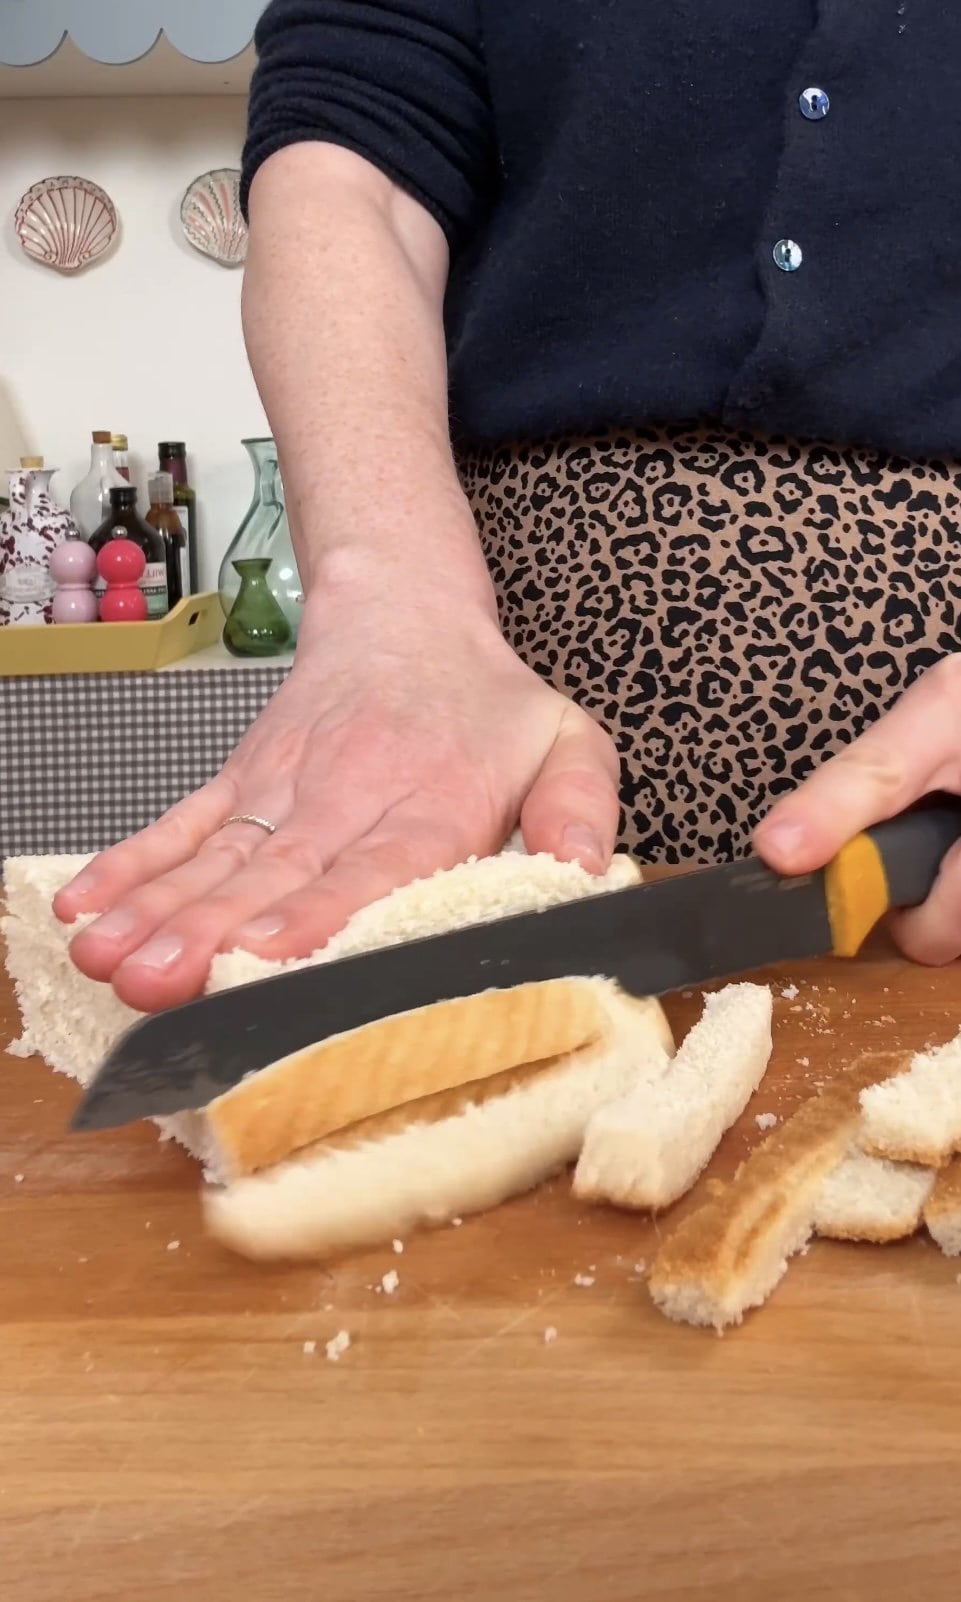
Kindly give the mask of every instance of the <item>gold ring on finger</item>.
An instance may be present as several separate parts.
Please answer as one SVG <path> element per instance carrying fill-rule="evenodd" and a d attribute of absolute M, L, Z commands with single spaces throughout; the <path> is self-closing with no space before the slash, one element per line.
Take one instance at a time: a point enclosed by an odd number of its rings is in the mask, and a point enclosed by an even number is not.
<path fill-rule="evenodd" d="M 246 824 L 259 827 L 271 835 L 276 833 L 277 826 L 261 816 L 253 814 L 240 814 L 228 817 L 218 828 L 223 829 L 232 824 Z"/>

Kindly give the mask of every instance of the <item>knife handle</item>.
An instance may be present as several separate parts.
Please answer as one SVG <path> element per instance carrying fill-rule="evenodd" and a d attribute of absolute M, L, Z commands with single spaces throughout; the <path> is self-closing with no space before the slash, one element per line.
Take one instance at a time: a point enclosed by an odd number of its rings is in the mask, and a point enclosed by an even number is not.
<path fill-rule="evenodd" d="M 937 805 L 926 804 L 865 830 L 845 845 L 825 870 L 826 898 L 834 954 L 854 956 L 881 917 L 889 910 L 919 906 L 928 896 L 934 886 L 946 853 L 961 837 L 961 799 L 939 796 Z"/>

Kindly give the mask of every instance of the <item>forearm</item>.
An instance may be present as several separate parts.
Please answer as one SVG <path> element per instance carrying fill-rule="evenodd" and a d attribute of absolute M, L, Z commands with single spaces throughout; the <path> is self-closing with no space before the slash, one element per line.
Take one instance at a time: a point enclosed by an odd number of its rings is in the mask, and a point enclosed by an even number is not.
<path fill-rule="evenodd" d="M 472 517 L 457 478 L 449 439 L 443 313 L 448 253 L 441 229 L 425 211 L 362 159 L 335 147 L 319 144 L 290 147 L 268 161 L 255 177 L 250 200 L 250 242 L 244 287 L 244 329 L 250 360 L 278 446 L 290 524 L 307 595 L 319 586 L 430 581 L 442 594 L 492 610 L 491 590 Z"/>

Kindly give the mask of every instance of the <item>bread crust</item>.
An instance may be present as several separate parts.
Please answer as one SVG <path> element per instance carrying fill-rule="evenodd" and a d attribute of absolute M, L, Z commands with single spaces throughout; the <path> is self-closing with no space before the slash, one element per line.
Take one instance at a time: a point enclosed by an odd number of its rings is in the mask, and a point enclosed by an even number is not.
<path fill-rule="evenodd" d="M 729 1186 L 715 1186 L 713 1197 L 682 1221 L 661 1247 L 647 1282 L 654 1303 L 670 1319 L 720 1329 L 741 1322 L 746 1311 L 762 1303 L 783 1276 L 791 1256 L 803 1248 L 812 1234 L 818 1189 L 825 1175 L 841 1161 L 858 1128 L 860 1090 L 904 1070 L 904 1053 L 863 1057 L 812 1098 L 750 1154 Z"/>
<path fill-rule="evenodd" d="M 264 1168 L 337 1131 L 409 1102 L 416 1102 L 461 1085 L 473 1084 L 528 1064 L 566 1056 L 598 1041 L 608 1024 L 598 980 L 574 979 L 524 985 L 509 990 L 491 991 L 391 1017 L 319 1043 L 253 1074 L 206 1108 L 212 1165 L 228 1180 Z"/>
<path fill-rule="evenodd" d="M 736 982 L 706 997 L 702 1016 L 681 1044 L 666 1074 L 633 1090 L 619 1102 L 599 1110 L 590 1122 L 572 1186 L 578 1198 L 639 1210 L 665 1209 L 693 1186 L 714 1153 L 725 1131 L 740 1115 L 765 1074 L 772 1048 L 772 999 L 768 986 Z"/>
<path fill-rule="evenodd" d="M 924 1221 L 930 1234 L 945 1255 L 954 1257 L 961 1254 L 961 1157 L 956 1157 L 949 1165 L 938 1172 L 933 1189 L 924 1209 Z"/>
<path fill-rule="evenodd" d="M 516 1068 L 475 1085 L 461 1086 L 380 1115 L 307 1148 L 282 1163 L 219 1188 L 208 1187 L 203 1198 L 206 1227 L 221 1243 L 254 1260 L 317 1259 L 358 1247 L 376 1245 L 418 1227 L 437 1224 L 493 1206 L 543 1181 L 577 1156 L 590 1114 L 634 1083 L 647 1061 L 651 1074 L 663 1073 L 673 1046 L 669 1025 L 659 1003 L 622 996 L 613 986 L 605 993 L 611 1017 L 603 1039 L 564 1057 Z"/>
<path fill-rule="evenodd" d="M 861 1099 L 860 1147 L 869 1155 L 940 1169 L 945 1168 L 961 1146 L 961 1036 L 939 1047 L 915 1054 L 894 1083 L 866 1090 Z"/>
<path fill-rule="evenodd" d="M 868 1156 L 855 1148 L 849 1151 L 838 1165 L 823 1179 L 816 1201 L 814 1228 L 818 1238 L 884 1244 L 911 1237 L 920 1227 L 925 1206 L 936 1179 L 930 1169 Z"/>

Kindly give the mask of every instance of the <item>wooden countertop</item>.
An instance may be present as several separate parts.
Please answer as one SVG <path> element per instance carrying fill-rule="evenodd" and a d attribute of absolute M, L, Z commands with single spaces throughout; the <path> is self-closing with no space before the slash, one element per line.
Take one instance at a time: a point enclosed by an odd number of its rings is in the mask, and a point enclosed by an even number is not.
<path fill-rule="evenodd" d="M 195 1166 L 144 1128 L 79 1140 L 63 1134 L 76 1089 L 37 1063 L 4 1058 L 0 1075 L 0 1591 L 4 1602 L 152 1602 L 209 1596 L 213 1602 L 644 1602 L 815 1602 L 900 1602 L 956 1598 L 961 1557 L 961 1269 L 923 1240 L 885 1248 L 817 1244 L 793 1268 L 769 1305 L 724 1339 L 666 1323 L 652 1308 L 635 1264 L 654 1256 L 658 1230 L 644 1219 L 575 1205 L 564 1181 L 475 1221 L 329 1266 L 263 1270 L 226 1255 L 201 1236 Z M 914 970 L 882 953 L 854 964 L 813 963 L 776 976 L 776 1057 L 761 1093 L 714 1163 L 724 1173 L 758 1136 L 754 1113 L 789 1110 L 829 1067 L 866 1047 L 945 1040 L 961 1025 L 961 971 Z M 325 1360 L 324 1342 L 346 1327 L 354 1345 L 337 1364 Z M 0 1039 L 17 1034 L 10 990 L 0 987 Z M 678 1028 L 692 1022 L 699 1002 L 689 996 L 668 1007 Z M 392 1268 L 401 1278 L 393 1297 L 370 1289 Z"/>

